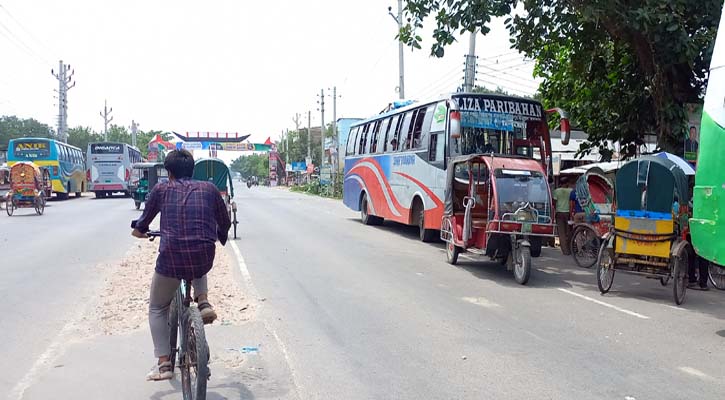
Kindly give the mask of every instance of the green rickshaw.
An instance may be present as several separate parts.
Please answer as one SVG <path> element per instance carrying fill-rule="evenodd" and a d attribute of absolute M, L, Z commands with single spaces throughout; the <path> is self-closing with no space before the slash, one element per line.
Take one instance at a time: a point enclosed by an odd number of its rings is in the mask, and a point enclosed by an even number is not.
<path fill-rule="evenodd" d="M 150 192 L 157 183 L 167 181 L 168 179 L 168 173 L 161 162 L 144 162 L 140 163 L 136 163 L 132 165 L 132 172 L 131 181 L 129 185 L 129 191 L 134 202 L 136 210 L 139 210 L 142 203 L 145 203 Z"/>
<path fill-rule="evenodd" d="M 236 203 L 232 200 L 234 195 L 232 175 L 228 167 L 222 160 L 215 158 L 202 158 L 195 161 L 195 165 L 193 173 L 193 179 L 203 181 L 208 181 L 214 184 L 220 192 L 225 202 L 234 230 L 234 238 L 237 239 L 237 227 L 238 223 L 236 214 L 237 208 Z"/>

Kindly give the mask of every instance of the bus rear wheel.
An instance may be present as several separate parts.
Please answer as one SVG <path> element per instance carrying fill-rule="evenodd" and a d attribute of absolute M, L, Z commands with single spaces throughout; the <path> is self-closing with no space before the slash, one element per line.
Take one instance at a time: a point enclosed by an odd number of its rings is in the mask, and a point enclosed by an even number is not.
<path fill-rule="evenodd" d="M 436 240 L 439 235 L 438 235 L 436 230 L 428 229 L 425 228 L 425 211 L 422 206 L 419 207 L 418 222 L 420 240 L 424 242 L 432 242 Z"/>

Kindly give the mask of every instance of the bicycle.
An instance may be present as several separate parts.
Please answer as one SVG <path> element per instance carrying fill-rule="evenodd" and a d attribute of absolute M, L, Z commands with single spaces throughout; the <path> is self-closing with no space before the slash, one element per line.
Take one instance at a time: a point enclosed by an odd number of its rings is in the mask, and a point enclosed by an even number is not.
<path fill-rule="evenodd" d="M 208 344 L 205 337 L 204 325 L 199 311 L 196 305 L 192 305 L 191 280 L 182 279 L 179 287 L 170 307 L 169 312 L 170 345 L 171 351 L 170 358 L 172 372 L 177 364 L 181 373 L 182 389 L 184 400 L 206 400 L 207 383 L 211 375 L 208 364 L 210 359 Z M 159 231 L 150 231 L 146 234 L 151 242 L 162 235 Z M 177 343 L 180 336 L 180 343 Z"/>

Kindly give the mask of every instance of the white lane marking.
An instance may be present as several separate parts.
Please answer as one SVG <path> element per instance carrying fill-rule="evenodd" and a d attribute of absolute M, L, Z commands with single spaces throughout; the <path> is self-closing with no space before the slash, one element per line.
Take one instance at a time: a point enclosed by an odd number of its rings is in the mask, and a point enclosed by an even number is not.
<path fill-rule="evenodd" d="M 559 288 L 558 290 L 563 292 L 583 299 L 615 310 L 638 318 L 645 319 L 650 319 L 650 317 L 628 310 L 605 302 L 574 292 L 563 288 Z"/>
<path fill-rule="evenodd" d="M 14 399 L 21 400 L 27 390 L 37 378 L 43 368 L 55 361 L 62 353 L 68 341 L 70 333 L 76 326 L 78 322 L 77 319 L 70 319 L 63 327 L 56 337 L 46 349 L 36 360 L 28 371 L 18 383 L 13 388 L 10 392 L 8 399 Z"/>
<path fill-rule="evenodd" d="M 462 300 L 477 305 L 487 308 L 494 308 L 501 307 L 500 305 L 485 298 L 481 297 L 463 297 Z"/>
<path fill-rule="evenodd" d="M 665 306 L 676 310 L 684 311 L 687 311 L 687 309 L 681 307 L 669 305 L 667 305 Z"/>
<path fill-rule="evenodd" d="M 300 398 L 300 391 L 302 388 L 300 381 L 293 366 L 286 346 L 279 336 L 274 328 L 270 325 L 266 319 L 262 318 L 262 321 L 266 329 L 271 332 L 281 351 L 291 373 L 293 383 L 298 398 Z M 239 268 L 250 296 L 258 301 L 261 300 L 254 284 L 244 259 L 237 245 L 234 241 L 231 241 L 232 248 L 237 258 Z"/>
<path fill-rule="evenodd" d="M 695 376 L 704 380 L 712 380 L 713 378 L 705 373 L 701 371 L 691 367 L 682 366 L 684 367 L 682 367 L 677 368 L 681 371 L 688 374 Z"/>

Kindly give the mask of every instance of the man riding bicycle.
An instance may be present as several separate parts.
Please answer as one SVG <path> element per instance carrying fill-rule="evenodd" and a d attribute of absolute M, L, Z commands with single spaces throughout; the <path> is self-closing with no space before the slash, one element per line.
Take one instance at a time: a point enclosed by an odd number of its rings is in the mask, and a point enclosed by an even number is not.
<path fill-rule="evenodd" d="M 150 193 L 141 218 L 137 221 L 132 236 L 146 239 L 150 224 L 160 212 L 161 241 L 154 274 L 151 282 L 149 306 L 149 321 L 155 354 L 159 362 L 147 376 L 147 380 L 166 380 L 174 377 L 170 360 L 169 307 L 182 279 L 191 280 L 194 291 L 195 301 L 205 324 L 213 323 L 217 316 L 207 297 L 208 292 L 206 275 L 211 269 L 214 261 L 216 241 L 226 244 L 231 224 L 226 205 L 218 190 L 212 183 L 192 180 L 194 157 L 187 150 L 173 150 L 167 156 L 163 164 L 169 175 L 169 181 L 157 184 Z"/>

